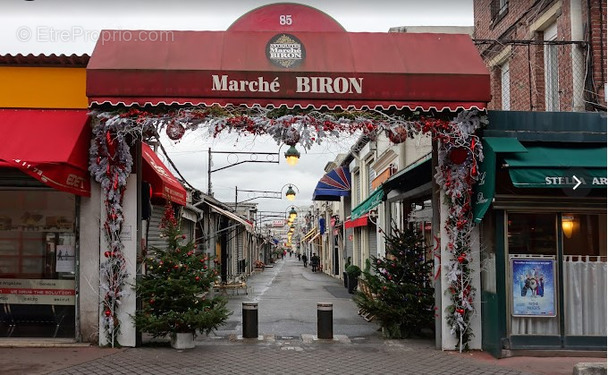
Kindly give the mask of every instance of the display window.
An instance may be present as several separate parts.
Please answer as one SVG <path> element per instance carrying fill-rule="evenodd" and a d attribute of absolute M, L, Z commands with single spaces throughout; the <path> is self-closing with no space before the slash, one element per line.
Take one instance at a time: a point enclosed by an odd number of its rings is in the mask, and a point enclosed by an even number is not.
<path fill-rule="evenodd" d="M 516 213 L 510 212 L 507 221 L 507 239 L 509 276 L 507 284 L 507 292 L 510 317 L 510 335 L 575 336 L 606 336 L 606 295 L 607 291 L 606 266 L 606 214 L 572 213 Z"/>
<path fill-rule="evenodd" d="M 76 254 L 77 249 L 76 236 L 76 197 L 72 194 L 55 191 L 14 190 L 16 191 L 0 191 L 0 312 L 1 318 L 0 335 L 15 337 L 74 337 L 74 330 Z"/>

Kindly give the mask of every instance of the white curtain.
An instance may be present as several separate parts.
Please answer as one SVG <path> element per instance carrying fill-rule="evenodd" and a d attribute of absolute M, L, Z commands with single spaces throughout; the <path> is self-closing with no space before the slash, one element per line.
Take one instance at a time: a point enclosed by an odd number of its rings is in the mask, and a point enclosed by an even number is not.
<path fill-rule="evenodd" d="M 511 322 L 511 335 L 559 335 L 559 322 L 558 317 L 512 317 Z"/>
<path fill-rule="evenodd" d="M 605 259 L 598 257 L 566 256 L 564 260 L 565 308 L 565 319 L 566 335 L 589 336 L 606 336 L 607 332 L 606 324 L 607 320 L 607 265 Z"/>

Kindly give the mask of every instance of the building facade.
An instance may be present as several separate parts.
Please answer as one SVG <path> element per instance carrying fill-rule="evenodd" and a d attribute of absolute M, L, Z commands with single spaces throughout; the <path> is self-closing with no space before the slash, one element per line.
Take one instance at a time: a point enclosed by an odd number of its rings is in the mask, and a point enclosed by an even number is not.
<path fill-rule="evenodd" d="M 522 350 L 606 350 L 606 237 L 603 229 L 606 223 L 606 7 L 603 1 L 474 1 L 475 41 L 491 72 L 492 82 L 492 99 L 488 106 L 489 125 L 481 132 L 485 157 L 483 164 L 484 182 L 477 187 L 476 217 L 480 230 L 481 245 L 483 348 L 498 357 L 515 355 Z"/>

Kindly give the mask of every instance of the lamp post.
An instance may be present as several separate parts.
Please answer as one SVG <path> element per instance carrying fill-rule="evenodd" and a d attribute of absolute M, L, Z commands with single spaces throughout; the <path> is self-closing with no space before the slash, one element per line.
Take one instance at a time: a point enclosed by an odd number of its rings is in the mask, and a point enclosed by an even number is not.
<path fill-rule="evenodd" d="M 247 152 L 225 151 L 211 151 L 211 147 L 208 150 L 208 189 L 207 193 L 211 196 L 212 194 L 211 173 L 215 172 L 245 163 L 272 163 L 279 164 L 279 153 L 263 152 Z M 212 153 L 220 154 L 237 155 L 237 161 L 226 166 L 214 169 L 211 168 L 212 162 Z M 247 155 L 251 158 L 248 160 L 238 160 L 238 155 Z M 257 157 L 260 156 L 265 156 L 267 160 L 258 160 Z"/>

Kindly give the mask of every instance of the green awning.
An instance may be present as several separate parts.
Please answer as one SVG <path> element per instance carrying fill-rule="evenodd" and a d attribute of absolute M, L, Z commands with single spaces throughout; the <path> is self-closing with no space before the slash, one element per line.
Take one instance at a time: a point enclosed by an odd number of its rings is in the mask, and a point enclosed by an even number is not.
<path fill-rule="evenodd" d="M 372 209 L 379 205 L 382 201 L 384 197 L 384 191 L 380 185 L 366 200 L 365 200 L 355 207 L 351 212 L 351 220 L 357 219 Z"/>
<path fill-rule="evenodd" d="M 527 150 L 516 138 L 498 137 L 484 137 L 482 141 L 484 155 L 484 159 L 479 168 L 479 179 L 477 183 L 474 187 L 473 210 L 474 222 L 479 223 L 489 208 L 494 198 L 495 186 L 496 164 L 496 153 L 518 153 L 527 152 Z"/>
<path fill-rule="evenodd" d="M 526 146 L 526 153 L 515 153 L 505 155 L 504 159 L 514 186 L 520 188 L 574 188 L 580 181 L 579 188 L 606 188 L 607 164 L 607 146 L 574 145 L 570 144 L 568 147 L 546 146 Z"/>
<path fill-rule="evenodd" d="M 475 223 L 480 222 L 491 204 L 495 193 L 495 186 L 497 153 L 501 153 L 505 163 L 502 167 L 506 167 L 514 186 L 518 188 L 553 188 L 572 189 L 576 187 L 582 189 L 587 188 L 606 188 L 607 182 L 607 149 L 605 145 L 578 143 L 565 143 L 539 146 L 539 143 L 524 146 L 515 138 L 487 137 L 482 140 L 484 159 L 479 168 L 479 180 L 474 189 L 474 200 L 473 213 Z"/>
<path fill-rule="evenodd" d="M 497 137 L 483 137 L 484 146 L 490 147 L 495 153 L 503 153 L 508 152 L 512 153 L 523 152 L 527 152 L 526 146 L 523 146 L 517 138 Z"/>

